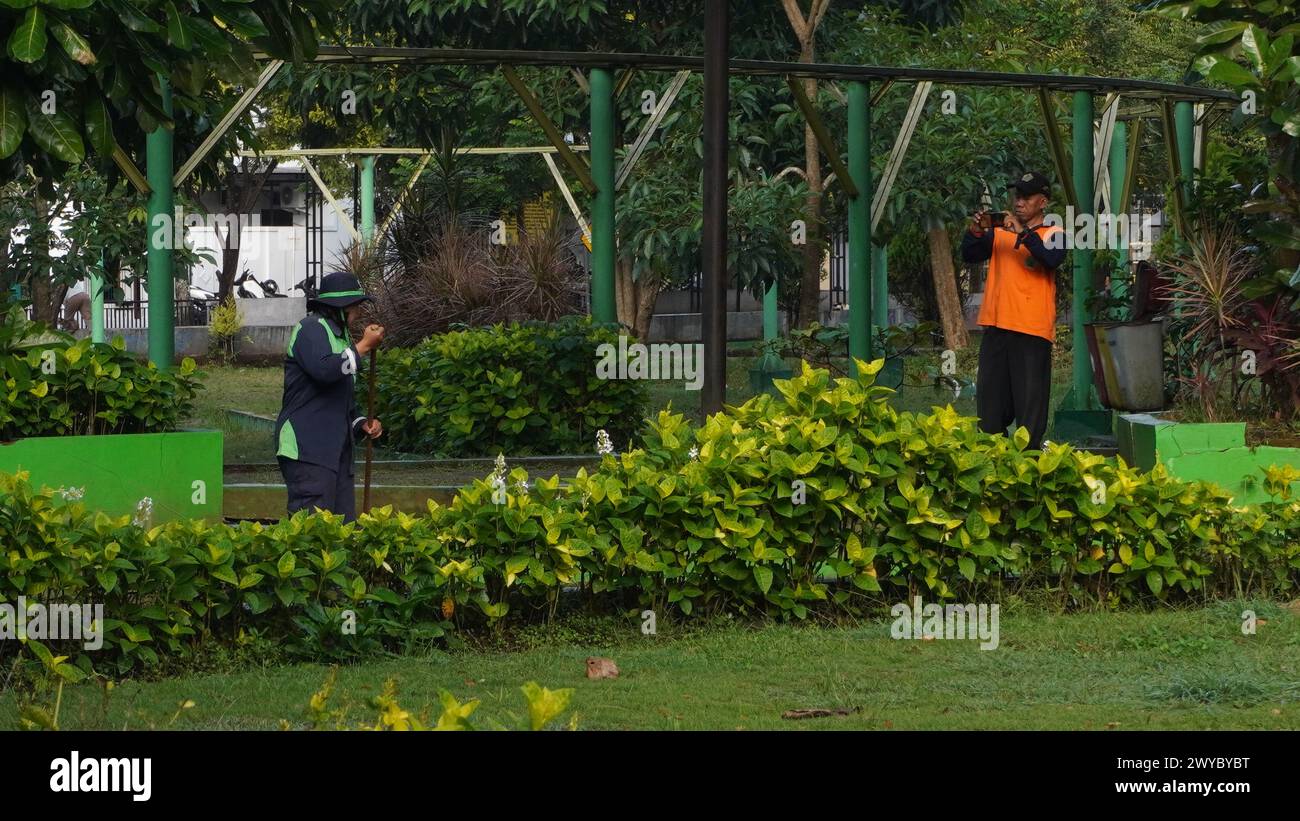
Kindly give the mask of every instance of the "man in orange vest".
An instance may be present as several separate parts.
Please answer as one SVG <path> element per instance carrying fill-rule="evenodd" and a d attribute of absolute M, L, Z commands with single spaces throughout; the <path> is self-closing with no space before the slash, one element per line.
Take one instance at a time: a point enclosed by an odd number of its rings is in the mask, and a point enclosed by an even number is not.
<path fill-rule="evenodd" d="M 976 388 L 977 411 L 982 431 L 1005 434 L 1012 421 L 1028 430 L 1030 450 L 1040 448 L 1046 428 L 1050 400 L 1052 344 L 1055 336 L 1056 271 L 1066 254 L 1061 227 L 1042 224 L 1051 189 L 1046 175 L 1029 171 L 1007 185 L 1014 193 L 1014 209 L 997 225 L 983 210 L 975 215 L 960 247 L 965 262 L 989 261 L 984 296 L 977 321 L 984 329 L 980 350 Z"/>

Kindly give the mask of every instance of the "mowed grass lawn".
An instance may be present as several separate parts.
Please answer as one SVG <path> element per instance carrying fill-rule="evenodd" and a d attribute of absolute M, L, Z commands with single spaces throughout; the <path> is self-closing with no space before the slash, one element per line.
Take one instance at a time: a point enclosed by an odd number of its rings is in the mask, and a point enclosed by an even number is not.
<path fill-rule="evenodd" d="M 204 389 L 197 393 L 194 412 L 184 426 L 191 429 L 215 429 L 223 432 L 224 463 L 231 464 L 254 462 L 275 462 L 272 433 L 232 423 L 225 410 L 240 410 L 271 417 L 277 416 L 281 408 L 283 385 L 283 367 L 231 366 L 205 364 L 199 369 L 205 373 Z"/>
<path fill-rule="evenodd" d="M 506 645 L 377 660 L 340 667 L 331 705 L 348 708 L 349 723 L 374 722 L 375 711 L 365 702 L 393 678 L 402 707 L 436 720 L 438 690 L 447 689 L 460 699 L 482 699 L 478 714 L 505 720 L 524 713 L 520 684 L 531 679 L 551 688 L 574 688 L 571 706 L 580 729 L 1191 729 L 1300 729 L 1300 617 L 1273 603 L 1224 602 L 1196 610 L 1056 615 L 1030 611 L 1002 615 L 1000 648 L 981 652 L 977 642 L 892 640 L 888 618 L 847 627 L 710 625 L 686 631 L 661 624 L 658 636 L 642 636 L 637 624 L 611 619 L 566 621 L 516 632 Z M 283 719 L 301 728 L 307 701 L 329 676 L 329 666 L 304 664 L 145 682 L 119 682 L 108 697 L 95 684 L 67 687 L 63 693 L 60 724 L 64 729 L 107 728 L 275 729 Z M 611 657 L 622 670 L 619 679 L 588 681 L 583 661 L 592 655 Z M 801 720 L 782 720 L 783 711 L 803 708 L 858 709 L 849 716 Z M 1252 637 L 1241 634 L 1241 611 L 1250 606 L 1265 620 Z M 16 716 L 15 695 L 0 694 L 2 714 Z M 181 712 L 177 706 L 189 699 L 195 706 Z"/>

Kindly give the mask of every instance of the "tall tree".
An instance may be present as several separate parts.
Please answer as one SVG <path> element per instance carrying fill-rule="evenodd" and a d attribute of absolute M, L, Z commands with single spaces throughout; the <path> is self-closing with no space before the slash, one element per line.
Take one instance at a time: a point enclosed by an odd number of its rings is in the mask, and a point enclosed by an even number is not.
<path fill-rule="evenodd" d="M 117 272 L 124 267 L 138 273 L 143 270 L 145 239 L 145 199 L 123 180 L 112 183 L 86 163 L 74 167 L 54 185 L 54 197 L 46 198 L 38 181 L 30 177 L 25 181 L 13 181 L 0 188 L 0 289 L 21 282 L 30 293 L 34 317 L 51 322 L 59 310 L 69 287 L 85 277 L 87 270 L 105 264 L 108 287 L 118 286 Z M 196 258 L 185 248 L 177 250 L 183 261 Z"/>
<path fill-rule="evenodd" d="M 263 189 L 278 165 L 275 158 L 258 160 L 250 157 L 232 157 L 224 163 L 221 195 L 226 218 L 224 235 L 221 230 L 221 221 L 214 221 L 213 225 L 218 246 L 221 250 L 221 263 L 218 280 L 218 300 L 223 301 L 232 294 L 234 281 L 239 275 L 242 240 L 243 216 L 252 212 L 260 198 Z"/>
<path fill-rule="evenodd" d="M 805 327 L 818 319 L 819 313 L 821 272 L 824 248 L 821 212 L 823 185 L 819 145 L 810 124 L 805 124 L 804 146 L 805 160 L 803 175 L 807 191 L 803 218 L 806 224 L 807 238 L 804 253 L 799 305 L 798 324 Z M 799 46 L 799 61 L 803 63 L 816 63 L 816 33 L 831 5 L 831 0 L 811 0 L 807 14 L 803 11 L 799 0 L 781 0 L 782 6 L 789 20 Z M 804 94 L 811 100 L 817 100 L 817 81 L 807 77 L 803 82 Z"/>

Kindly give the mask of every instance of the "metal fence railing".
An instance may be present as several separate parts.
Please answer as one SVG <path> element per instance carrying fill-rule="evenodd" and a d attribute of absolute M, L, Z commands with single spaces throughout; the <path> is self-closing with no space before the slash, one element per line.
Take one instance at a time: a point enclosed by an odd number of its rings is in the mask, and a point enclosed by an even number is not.
<path fill-rule="evenodd" d="M 118 303 L 105 303 L 104 308 L 105 330 L 142 330 L 148 328 L 148 303 L 144 301 L 127 301 Z M 175 327 L 188 326 L 207 326 L 210 322 L 212 309 L 216 306 L 215 300 L 179 300 L 173 304 L 173 322 Z M 68 330 L 80 330 L 85 319 L 77 313 L 70 320 L 74 326 Z M 29 305 L 26 310 L 28 319 L 32 319 L 32 309 Z M 66 322 L 61 322 L 59 327 L 66 327 Z"/>

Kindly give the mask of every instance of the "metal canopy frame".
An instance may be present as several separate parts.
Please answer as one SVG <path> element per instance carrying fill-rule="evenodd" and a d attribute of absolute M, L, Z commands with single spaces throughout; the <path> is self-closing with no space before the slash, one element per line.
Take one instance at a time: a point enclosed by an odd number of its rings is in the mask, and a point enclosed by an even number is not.
<path fill-rule="evenodd" d="M 725 182 L 725 116 L 727 75 L 784 77 L 853 204 L 860 205 L 861 235 L 870 241 L 870 227 L 883 207 L 926 95 L 918 88 L 887 164 L 883 189 L 874 203 L 869 164 L 864 169 L 852 150 L 865 151 L 870 108 L 896 82 L 954 85 L 1027 89 L 1038 98 L 1057 175 L 1070 203 L 1091 210 L 1092 191 L 1094 179 L 1091 93 L 1113 95 L 1129 102 L 1128 112 L 1106 106 L 1109 122 L 1161 118 L 1172 178 L 1178 179 L 1180 159 L 1174 133 L 1174 106 L 1195 108 L 1202 135 L 1240 100 L 1231 92 L 1153 81 L 1110 77 L 728 59 L 728 19 L 725 0 L 706 0 L 705 56 L 560 51 L 321 46 L 311 63 L 485 66 L 502 70 L 552 144 L 545 149 L 546 163 L 562 189 L 567 189 L 550 154 L 555 152 L 593 194 L 593 240 L 600 246 L 593 256 L 593 313 L 607 322 L 613 310 L 613 193 L 636 159 L 633 155 L 615 180 L 611 101 L 625 90 L 636 71 L 669 71 L 705 74 L 705 189 L 704 272 L 706 281 L 702 321 L 707 379 L 701 407 L 707 414 L 720 410 L 724 388 L 725 306 L 719 297 L 725 272 L 726 212 L 712 188 Z M 569 150 L 515 70 L 519 66 L 568 68 L 592 99 L 592 165 L 585 164 Z M 836 150 L 817 113 L 794 80 L 805 78 L 852 83 L 850 121 L 860 125 L 850 133 L 850 165 L 858 162 L 858 173 L 851 176 Z M 283 64 L 266 52 L 254 51 L 256 60 L 268 63 L 255 87 L 246 90 L 214 131 L 174 177 L 181 181 L 256 96 Z M 1089 125 L 1085 140 L 1076 133 L 1074 158 L 1067 157 L 1050 95 L 1070 91 L 1075 97 L 1075 131 L 1085 114 Z M 379 154 L 429 154 L 423 149 L 352 148 L 295 152 L 261 152 L 265 155 L 301 156 L 309 169 L 308 155 L 359 155 L 370 159 Z M 158 174 L 145 181 L 123 152 L 116 160 L 138 188 L 146 189 Z M 1130 197 L 1137 139 L 1130 144 L 1121 201 Z M 150 258 L 158 257 L 158 278 L 170 278 L 170 258 L 161 260 L 167 250 L 150 245 Z M 153 351 L 155 335 L 152 331 L 150 357 L 164 368 L 170 363 L 170 344 Z M 1180 187 L 1175 184 L 1175 216 L 1181 220 L 1183 209 Z M 675 95 L 670 95 L 653 112 L 661 119 Z M 1087 171 L 1069 174 L 1071 158 L 1076 166 L 1086 158 Z M 170 146 L 166 144 L 166 177 L 172 180 Z M 623 69 L 616 85 L 610 82 L 609 71 Z M 1109 148 L 1109 134 L 1102 134 L 1101 154 Z M 866 317 L 850 317 L 850 324 L 870 321 L 870 309 Z M 161 129 L 149 137 L 162 148 Z M 587 82 L 580 69 L 590 69 L 591 81 Z M 861 293 L 853 302 L 870 305 Z M 1086 194 L 1087 203 L 1079 203 L 1078 193 Z M 1091 269 L 1091 253 L 1082 265 Z M 565 198 L 576 211 L 568 190 Z"/>
<path fill-rule="evenodd" d="M 730 75 L 766 75 L 865 81 L 931 81 L 949 84 L 1020 88 L 1041 88 L 1057 91 L 1121 92 L 1129 99 L 1167 99 L 1237 105 L 1241 100 L 1231 92 L 1154 81 L 1084 75 L 1034 74 L 1003 72 L 732 59 L 728 62 Z M 681 70 L 704 71 L 704 56 L 555 51 L 321 46 L 314 62 L 321 63 L 367 64 L 508 65 L 512 66 L 633 68 L 641 70 Z M 254 56 L 261 61 L 275 59 L 265 52 L 255 51 Z"/>
<path fill-rule="evenodd" d="M 329 203 L 355 242 L 361 243 L 363 239 L 351 220 L 347 218 L 330 190 L 310 161 L 311 157 L 342 157 L 387 155 L 420 157 L 415 169 L 376 231 L 376 236 L 383 237 L 436 151 L 411 147 L 276 149 L 258 151 L 242 149 L 237 152 L 241 157 L 270 157 L 301 159 L 309 177 L 325 200 Z M 538 154 L 543 157 L 582 229 L 584 243 L 590 251 L 590 231 L 551 155 L 560 152 L 555 146 L 493 147 L 459 147 L 452 150 L 453 155 L 503 155 Z M 573 152 L 589 150 L 587 145 L 572 145 L 567 148 Z"/>
<path fill-rule="evenodd" d="M 859 194 L 859 189 L 842 159 L 833 138 L 820 116 L 814 103 L 809 99 L 802 86 L 791 77 L 787 76 L 786 83 L 822 151 L 825 155 L 834 172 L 833 176 L 837 178 L 843 190 L 851 197 L 856 198 Z"/>

